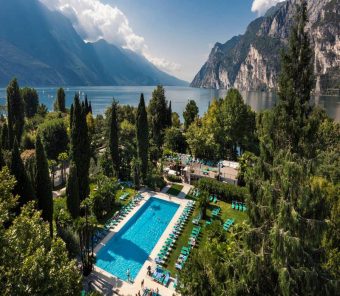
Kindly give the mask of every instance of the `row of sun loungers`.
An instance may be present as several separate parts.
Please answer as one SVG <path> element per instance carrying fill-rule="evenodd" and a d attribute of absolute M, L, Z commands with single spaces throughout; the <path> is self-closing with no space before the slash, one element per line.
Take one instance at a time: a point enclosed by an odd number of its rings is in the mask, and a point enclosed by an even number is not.
<path fill-rule="evenodd" d="M 123 188 L 127 187 L 128 188 L 132 188 L 134 184 L 133 183 L 132 181 L 119 181 L 119 184 L 122 185 Z"/>
<path fill-rule="evenodd" d="M 211 203 L 212 202 L 217 203 L 218 199 L 217 200 L 217 196 L 213 195 L 210 195 L 209 199 Z"/>
<path fill-rule="evenodd" d="M 121 200 L 126 200 L 128 198 L 129 194 L 128 192 L 127 192 L 123 194 L 118 198 Z"/>
<path fill-rule="evenodd" d="M 219 163 L 214 161 L 200 159 L 198 158 L 195 159 L 192 157 L 190 155 L 177 153 L 176 155 L 169 155 L 164 158 L 169 161 L 180 162 L 187 165 L 190 164 L 195 163 L 212 167 L 217 167 Z"/>
<path fill-rule="evenodd" d="M 188 246 L 184 246 L 182 247 L 180 255 L 175 265 L 176 269 L 182 270 L 180 269 L 182 269 L 190 254 L 191 249 L 197 244 L 198 238 L 200 234 L 201 228 L 200 226 L 195 226 L 192 231 L 188 242 Z"/>
<path fill-rule="evenodd" d="M 212 212 L 212 216 L 213 218 L 217 217 L 220 213 L 221 212 L 221 208 L 220 207 L 216 207 Z"/>
<path fill-rule="evenodd" d="M 141 295 L 146 296 L 160 296 L 160 294 L 151 290 L 152 289 L 147 289 L 147 288 L 143 290 L 143 294 Z"/>
<path fill-rule="evenodd" d="M 169 236 L 166 240 L 161 250 L 158 254 L 155 260 L 156 263 L 161 265 L 165 263 L 169 256 L 175 244 L 177 239 L 181 233 L 185 226 L 185 224 L 190 216 L 194 209 L 195 201 L 189 201 L 187 205 L 184 209 L 181 215 L 177 221 L 172 231 Z"/>
<path fill-rule="evenodd" d="M 228 231 L 230 227 L 234 224 L 235 220 L 233 219 L 227 219 L 224 224 L 223 226 L 224 230 Z"/>
<path fill-rule="evenodd" d="M 201 212 L 197 217 L 192 220 L 192 223 L 196 225 L 198 225 L 202 217 L 202 216 Z"/>
<path fill-rule="evenodd" d="M 152 276 L 153 280 L 162 285 L 167 286 L 168 286 L 170 279 L 170 272 L 167 270 L 162 269 L 161 267 L 157 266 L 155 270 L 152 274 Z"/>
<path fill-rule="evenodd" d="M 104 228 L 96 231 L 93 236 L 93 241 L 95 246 L 96 245 L 109 233 L 110 229 L 110 228 L 114 228 L 119 222 L 123 220 L 123 219 L 139 202 L 144 197 L 139 193 L 136 194 L 136 195 L 130 203 L 125 206 L 122 207 L 120 211 L 116 212 L 116 213 L 112 218 L 108 219 L 104 226 Z"/>
<path fill-rule="evenodd" d="M 192 192 L 191 195 L 196 198 L 197 197 L 200 195 L 199 189 L 195 188 L 191 190 L 193 191 Z"/>
<path fill-rule="evenodd" d="M 241 211 L 246 211 L 247 209 L 245 203 L 234 201 L 232 201 L 232 209 L 238 210 Z"/>

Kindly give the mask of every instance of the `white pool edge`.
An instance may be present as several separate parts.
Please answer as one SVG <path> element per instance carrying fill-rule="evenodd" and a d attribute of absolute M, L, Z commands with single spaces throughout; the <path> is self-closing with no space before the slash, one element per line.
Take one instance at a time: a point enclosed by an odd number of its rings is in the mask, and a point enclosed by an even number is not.
<path fill-rule="evenodd" d="M 154 260 L 161 249 L 172 230 L 175 224 L 182 213 L 189 200 L 172 196 L 169 200 L 169 195 L 164 193 L 148 191 L 143 193 L 142 194 L 144 198 L 112 231 L 98 244 L 94 250 L 96 255 L 104 245 L 105 246 L 110 239 L 124 227 L 124 226 L 138 211 L 151 197 L 154 197 L 179 204 L 179 206 L 169 223 L 153 249 L 149 255 L 149 259 L 146 260 L 142 266 L 135 279 L 134 283 L 129 283 L 118 278 L 95 265 L 94 268 L 94 272 L 99 278 L 102 277 L 107 282 L 113 286 L 113 290 L 120 295 L 136 295 L 139 291 L 142 295 L 141 283 L 144 278 L 144 287 L 150 288 L 156 290 L 157 288 L 161 296 L 171 296 L 175 294 L 172 283 L 170 283 L 170 287 L 166 287 L 155 282 L 151 277 L 147 275 L 147 267 L 150 266 L 154 269 L 156 265 Z"/>

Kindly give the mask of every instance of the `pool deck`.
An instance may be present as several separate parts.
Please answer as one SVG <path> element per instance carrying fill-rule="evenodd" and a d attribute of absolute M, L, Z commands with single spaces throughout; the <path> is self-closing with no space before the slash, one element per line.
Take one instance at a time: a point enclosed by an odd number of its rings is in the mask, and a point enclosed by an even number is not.
<path fill-rule="evenodd" d="M 173 287 L 173 280 L 171 280 L 168 287 L 166 287 L 155 282 L 151 277 L 147 275 L 147 267 L 150 265 L 153 271 L 156 266 L 154 260 L 171 232 L 175 224 L 189 201 L 184 198 L 189 188 L 188 184 L 183 191 L 184 192 L 177 197 L 171 196 L 163 192 L 146 191 L 142 193 L 144 199 L 112 230 L 110 232 L 97 246 L 94 251 L 96 253 L 112 238 L 141 207 L 150 197 L 154 196 L 158 198 L 176 203 L 180 205 L 175 214 L 162 235 L 138 274 L 133 283 L 129 283 L 116 277 L 96 266 L 94 266 L 94 271 L 88 280 L 95 281 L 102 281 L 105 288 L 101 289 L 101 292 L 105 295 L 114 295 L 134 296 L 138 294 L 139 291 L 142 296 L 143 293 L 141 285 L 143 279 L 144 281 L 144 288 L 152 289 L 156 291 L 158 289 L 159 294 L 162 296 L 168 296 L 177 295 Z"/>

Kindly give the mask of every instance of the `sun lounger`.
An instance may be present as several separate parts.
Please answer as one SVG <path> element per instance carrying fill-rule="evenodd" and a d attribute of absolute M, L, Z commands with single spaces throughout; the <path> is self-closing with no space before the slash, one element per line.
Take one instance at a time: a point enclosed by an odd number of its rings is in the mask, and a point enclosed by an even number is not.
<path fill-rule="evenodd" d="M 123 193 L 125 194 L 121 195 L 119 199 L 122 200 L 126 200 L 126 199 L 129 195 L 129 193 Z"/>

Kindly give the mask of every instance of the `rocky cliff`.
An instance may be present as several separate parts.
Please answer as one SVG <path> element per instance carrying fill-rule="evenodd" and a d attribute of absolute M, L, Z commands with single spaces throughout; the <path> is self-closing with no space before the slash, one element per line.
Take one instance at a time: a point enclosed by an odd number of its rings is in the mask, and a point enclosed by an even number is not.
<path fill-rule="evenodd" d="M 203 66 L 190 85 L 194 87 L 217 88 L 224 88 L 235 87 L 242 90 L 263 90 L 276 89 L 280 66 L 280 52 L 287 44 L 290 29 L 294 19 L 297 0 L 290 0 L 280 3 L 271 9 L 262 17 L 258 18 L 251 23 L 244 34 L 233 38 L 224 44 L 216 43 L 209 56 L 208 60 Z M 340 0 L 308 0 L 308 7 L 309 22 L 308 29 L 315 54 L 314 64 L 316 79 L 315 91 L 322 92 L 335 88 L 340 88 Z"/>

